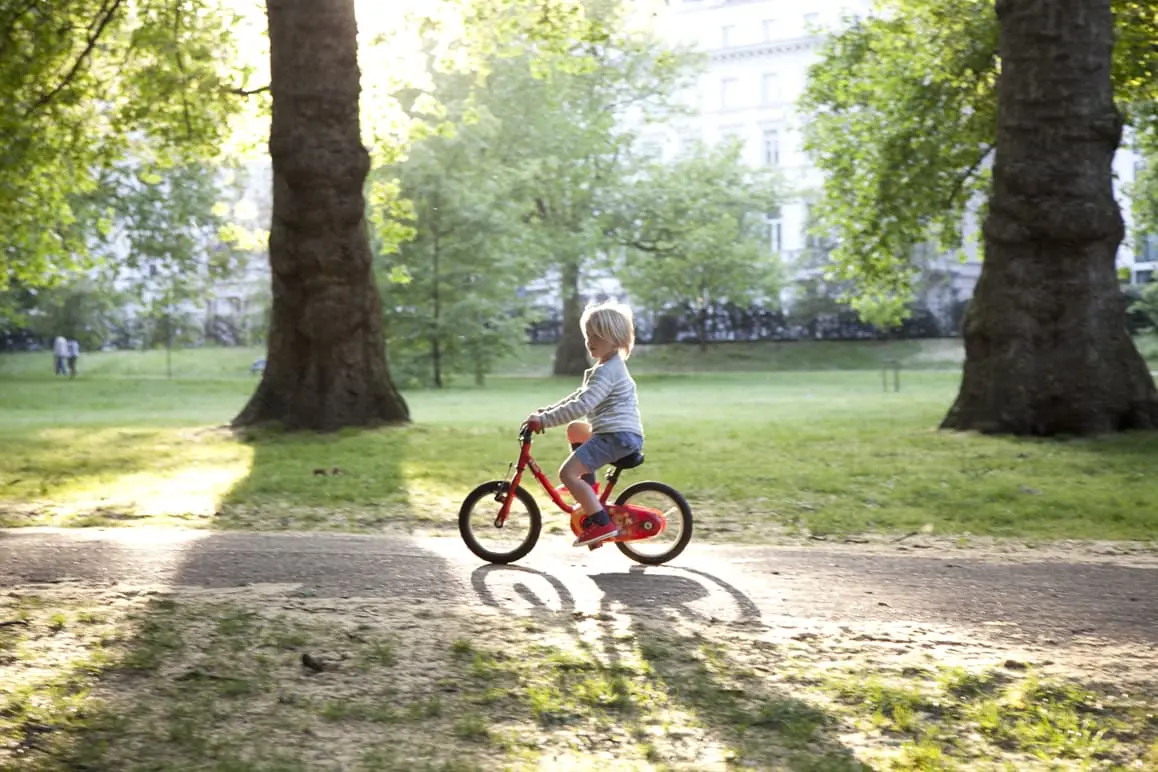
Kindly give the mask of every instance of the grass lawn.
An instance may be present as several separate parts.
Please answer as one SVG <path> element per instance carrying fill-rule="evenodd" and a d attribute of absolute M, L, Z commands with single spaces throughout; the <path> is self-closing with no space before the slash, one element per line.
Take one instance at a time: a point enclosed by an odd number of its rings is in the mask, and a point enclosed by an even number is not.
<path fill-rule="evenodd" d="M 756 542 L 785 534 L 905 533 L 930 527 L 935 533 L 1054 538 L 1152 540 L 1158 532 L 1158 435 L 1137 433 L 1095 439 L 1046 441 L 940 433 L 935 428 L 956 394 L 960 353 L 957 341 L 911 342 L 723 345 L 700 356 L 693 346 L 640 351 L 633 361 L 647 433 L 647 464 L 624 479 L 661 479 L 684 491 L 697 517 L 697 539 Z M 173 352 L 173 379 L 166 379 L 165 352 L 85 354 L 77 381 L 55 379 L 46 354 L 0 355 L 0 525 L 170 522 L 219 528 L 450 531 L 462 497 L 479 482 L 503 476 L 517 451 L 515 429 L 528 412 L 573 390 L 575 380 L 543 377 L 552 350 L 529 346 L 483 388 L 462 386 L 405 393 L 415 423 L 407 428 L 341 432 L 327 436 L 254 433 L 238 436 L 220 427 L 237 413 L 257 382 L 247 371 L 258 351 L 242 349 Z M 566 455 L 560 431 L 540 437 L 536 449 L 545 468 L 556 468 Z M 902 360 L 901 392 L 882 391 L 879 362 Z M 563 517 L 545 508 L 548 526 L 563 527 Z"/>

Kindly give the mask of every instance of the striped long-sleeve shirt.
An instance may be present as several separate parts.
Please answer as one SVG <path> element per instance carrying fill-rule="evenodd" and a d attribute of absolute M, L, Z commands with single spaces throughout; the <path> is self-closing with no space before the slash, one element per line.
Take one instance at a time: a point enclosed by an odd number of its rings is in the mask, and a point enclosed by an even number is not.
<path fill-rule="evenodd" d="M 586 416 L 591 424 L 593 433 L 630 432 L 643 435 L 635 382 L 631 377 L 621 356 L 616 352 L 606 362 L 598 363 L 584 373 L 582 386 L 563 400 L 540 410 L 540 417 L 545 428 L 564 424 Z"/>

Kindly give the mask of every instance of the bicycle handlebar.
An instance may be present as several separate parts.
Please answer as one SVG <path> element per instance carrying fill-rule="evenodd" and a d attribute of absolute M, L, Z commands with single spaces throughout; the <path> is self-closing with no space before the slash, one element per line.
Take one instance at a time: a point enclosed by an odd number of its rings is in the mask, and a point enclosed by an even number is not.
<path fill-rule="evenodd" d="M 530 443 L 533 435 L 533 432 L 527 423 L 523 423 L 520 428 L 519 437 L 521 443 L 526 444 Z"/>

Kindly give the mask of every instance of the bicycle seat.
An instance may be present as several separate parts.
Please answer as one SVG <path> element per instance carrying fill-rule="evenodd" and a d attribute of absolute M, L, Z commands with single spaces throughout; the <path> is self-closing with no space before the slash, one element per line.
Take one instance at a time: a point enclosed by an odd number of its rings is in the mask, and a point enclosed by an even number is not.
<path fill-rule="evenodd" d="M 644 463 L 644 454 L 638 450 L 613 462 L 612 466 L 621 469 L 629 469 L 637 467 Z"/>

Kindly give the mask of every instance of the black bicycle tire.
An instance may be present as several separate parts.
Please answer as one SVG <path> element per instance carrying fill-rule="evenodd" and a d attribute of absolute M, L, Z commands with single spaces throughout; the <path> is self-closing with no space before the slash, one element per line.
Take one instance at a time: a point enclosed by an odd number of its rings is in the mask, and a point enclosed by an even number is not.
<path fill-rule="evenodd" d="M 693 533 L 693 520 L 690 506 L 681 494 L 669 485 L 656 481 L 642 481 L 633 484 L 622 491 L 616 499 L 616 505 L 623 505 L 634 495 L 643 491 L 656 491 L 668 496 L 676 503 L 680 511 L 683 528 L 680 537 L 670 550 L 656 555 L 649 555 L 638 552 L 631 548 L 631 542 L 614 542 L 622 554 L 635 561 L 645 565 L 661 565 L 670 561 L 679 556 L 687 547 Z"/>
<path fill-rule="evenodd" d="M 526 509 L 531 521 L 531 527 L 527 539 L 516 549 L 508 553 L 489 551 L 479 543 L 470 526 L 470 516 L 473 509 L 484 497 L 494 495 L 505 487 L 509 487 L 509 482 L 504 480 L 494 480 L 479 485 L 464 499 L 459 512 L 459 526 L 460 534 L 467 547 L 478 557 L 488 562 L 498 564 L 508 564 L 523 558 L 534 548 L 540 536 L 542 524 L 541 515 L 538 505 L 530 493 L 521 486 L 515 489 L 514 493 Z"/>

